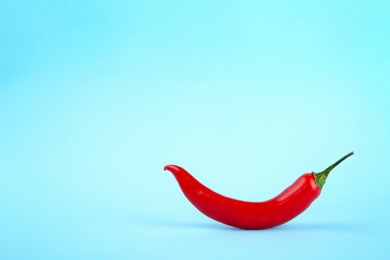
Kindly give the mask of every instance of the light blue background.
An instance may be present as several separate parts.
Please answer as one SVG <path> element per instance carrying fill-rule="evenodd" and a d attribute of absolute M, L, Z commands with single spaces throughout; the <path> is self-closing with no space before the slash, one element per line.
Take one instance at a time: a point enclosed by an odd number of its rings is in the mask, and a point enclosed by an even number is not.
<path fill-rule="evenodd" d="M 390 68 L 390 5 L 388 1 L 98 1 L 0 1 L 0 259 L 322 259 L 385 259 L 389 257 L 389 226 Z M 265 200 L 277 194 L 304 172 L 320 171 L 351 150 L 356 153 L 332 172 L 319 199 L 299 217 L 281 227 L 260 231 L 243 231 L 227 227 L 203 216 L 186 200 L 171 174 L 163 171 L 164 164 L 180 164 L 207 186 L 225 195 L 246 200 Z"/>

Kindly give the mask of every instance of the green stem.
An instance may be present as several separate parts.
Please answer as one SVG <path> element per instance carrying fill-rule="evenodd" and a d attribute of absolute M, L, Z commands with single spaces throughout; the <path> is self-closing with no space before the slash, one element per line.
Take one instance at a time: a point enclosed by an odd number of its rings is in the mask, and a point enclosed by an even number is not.
<path fill-rule="evenodd" d="M 331 165 L 323 171 L 318 173 L 313 173 L 315 177 L 315 181 L 317 185 L 321 188 L 323 187 L 330 172 L 339 164 L 347 158 L 354 154 L 354 152 L 351 152 L 341 158 L 333 164 Z"/>

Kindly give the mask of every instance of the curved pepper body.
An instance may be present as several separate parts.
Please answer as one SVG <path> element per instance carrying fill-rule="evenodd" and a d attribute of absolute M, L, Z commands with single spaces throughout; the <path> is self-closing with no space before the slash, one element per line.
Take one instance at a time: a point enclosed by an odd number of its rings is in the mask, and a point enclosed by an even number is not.
<path fill-rule="evenodd" d="M 321 188 L 316 184 L 314 173 L 308 173 L 304 174 L 277 196 L 269 200 L 261 202 L 252 202 L 239 200 L 227 197 L 217 193 L 207 187 L 194 178 L 193 176 L 184 169 L 176 165 L 168 165 L 163 168 L 172 172 L 185 196 L 197 209 L 207 216 L 217 221 L 227 225 L 243 229 L 262 229 L 271 228 L 286 223 L 300 214 L 309 207 L 312 202 L 321 194 Z"/>
<path fill-rule="evenodd" d="M 286 223 L 297 216 L 309 207 L 312 202 L 320 195 L 323 186 L 330 172 L 339 164 L 347 158 L 354 154 L 354 152 L 350 152 L 321 172 L 317 173 L 313 172 L 304 174 L 277 196 L 269 200 L 261 202 L 251 202 L 239 200 L 227 197 L 217 193 L 205 186 L 197 180 L 182 167 L 175 165 L 166 165 L 163 170 L 168 170 L 173 173 L 183 192 L 190 202 L 205 215 L 224 224 L 243 229 L 262 229 L 271 228 Z"/>

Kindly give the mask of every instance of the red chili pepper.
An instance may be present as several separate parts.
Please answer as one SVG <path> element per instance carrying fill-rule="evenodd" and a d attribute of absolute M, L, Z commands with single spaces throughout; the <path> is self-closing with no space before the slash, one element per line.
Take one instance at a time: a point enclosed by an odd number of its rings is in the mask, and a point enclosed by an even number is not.
<path fill-rule="evenodd" d="M 306 173 L 299 177 L 295 182 L 274 198 L 263 202 L 251 202 L 239 200 L 220 195 L 202 184 L 184 169 L 176 165 L 168 165 L 163 168 L 172 172 L 178 182 L 183 193 L 192 204 L 205 215 L 219 222 L 235 227 L 243 229 L 262 229 L 271 228 L 285 223 L 296 217 L 310 206 L 310 205 L 320 194 L 327 177 L 331 170 L 344 160 L 353 154 L 353 151 L 343 157 L 320 173 Z"/>

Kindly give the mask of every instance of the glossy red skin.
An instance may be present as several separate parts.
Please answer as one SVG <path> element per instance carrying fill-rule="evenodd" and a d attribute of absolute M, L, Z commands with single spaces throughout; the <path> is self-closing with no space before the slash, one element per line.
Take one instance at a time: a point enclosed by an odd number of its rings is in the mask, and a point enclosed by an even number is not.
<path fill-rule="evenodd" d="M 312 202 L 320 195 L 321 190 L 315 182 L 314 173 L 308 173 L 304 174 L 277 196 L 269 200 L 261 202 L 251 202 L 234 199 L 224 196 L 213 191 L 202 184 L 184 169 L 176 165 L 168 165 L 163 168 L 172 172 L 178 182 L 181 189 L 189 201 L 200 211 L 207 216 L 217 221 L 233 227 L 250 230 L 271 228 L 286 223 L 300 214 L 309 207 Z"/>

